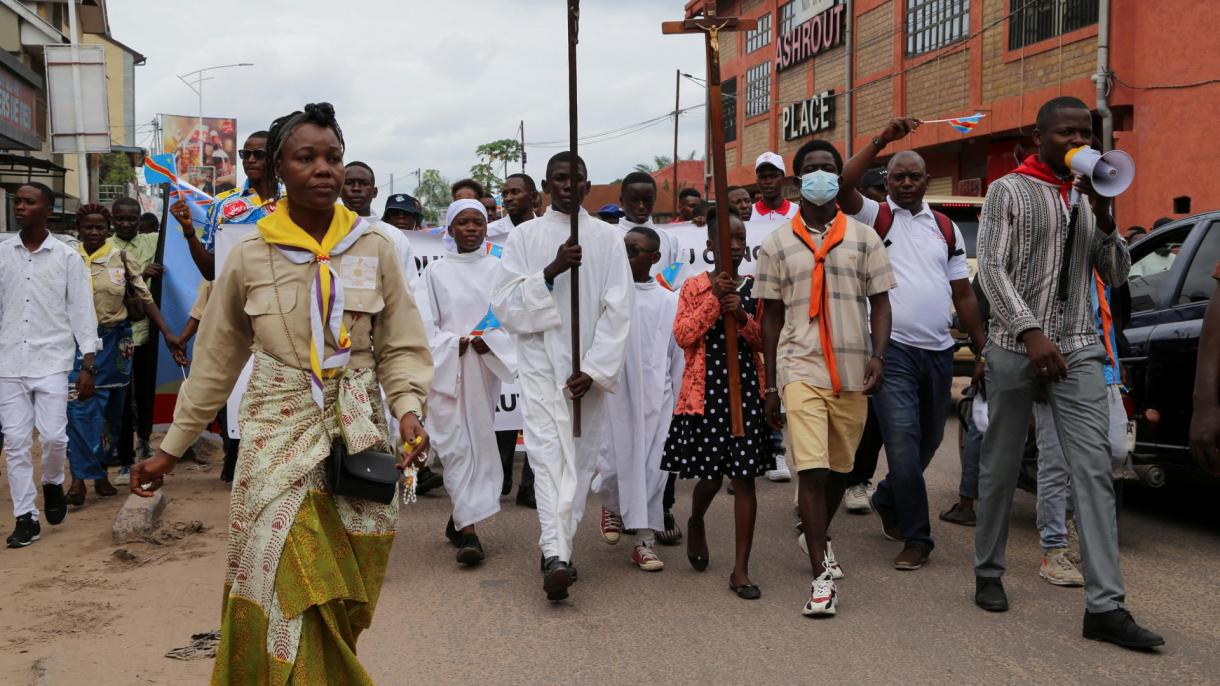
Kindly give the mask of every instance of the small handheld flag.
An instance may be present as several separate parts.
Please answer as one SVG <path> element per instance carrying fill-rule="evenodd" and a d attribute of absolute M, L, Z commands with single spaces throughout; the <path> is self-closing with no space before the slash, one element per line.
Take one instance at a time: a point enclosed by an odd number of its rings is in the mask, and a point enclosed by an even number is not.
<path fill-rule="evenodd" d="M 165 153 L 144 158 L 144 167 L 145 182 L 149 184 L 175 184 L 177 179 L 174 169 L 174 159 L 172 153 Z"/>
<path fill-rule="evenodd" d="M 471 334 L 473 336 L 482 336 L 487 330 L 501 328 L 500 322 L 489 307 L 488 311 L 484 317 L 475 327 Z"/>
<path fill-rule="evenodd" d="M 968 134 L 981 122 L 979 121 L 987 115 L 981 112 L 977 112 L 973 114 L 964 117 L 932 120 L 926 120 L 921 123 L 926 124 L 945 123 L 960 133 Z"/>
<path fill-rule="evenodd" d="M 681 262 L 675 262 L 657 274 L 656 279 L 660 284 L 668 290 L 672 291 L 676 290 L 675 286 L 682 267 Z"/>
<path fill-rule="evenodd" d="M 485 254 L 498 258 L 502 258 L 503 254 L 503 246 L 488 242 L 485 245 Z"/>

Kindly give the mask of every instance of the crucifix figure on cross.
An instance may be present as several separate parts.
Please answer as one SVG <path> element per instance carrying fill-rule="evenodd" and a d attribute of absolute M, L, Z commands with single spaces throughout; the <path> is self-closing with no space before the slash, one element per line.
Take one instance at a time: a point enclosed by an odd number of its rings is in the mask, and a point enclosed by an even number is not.
<path fill-rule="evenodd" d="M 705 2 L 704 16 L 662 23 L 662 34 L 682 34 L 703 33 L 705 37 L 709 100 L 710 154 L 711 158 L 714 193 L 719 210 L 717 214 L 718 272 L 725 272 L 736 279 L 735 269 L 731 260 L 729 212 L 726 202 L 727 187 L 722 95 L 721 90 L 719 33 L 745 31 L 757 28 L 757 20 L 715 15 L 715 0 Z M 740 367 L 738 353 L 738 323 L 733 317 L 725 317 L 727 344 L 729 395 L 732 435 L 744 436 L 742 412 Z"/>

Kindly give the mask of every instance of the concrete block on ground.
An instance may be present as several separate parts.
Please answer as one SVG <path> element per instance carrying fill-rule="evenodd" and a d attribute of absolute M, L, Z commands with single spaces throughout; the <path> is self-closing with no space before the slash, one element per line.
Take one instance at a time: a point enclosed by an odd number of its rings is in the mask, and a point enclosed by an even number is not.
<path fill-rule="evenodd" d="M 112 528 L 112 543 L 116 545 L 143 540 L 155 530 L 169 499 L 162 491 L 157 491 L 152 498 L 146 498 L 133 494 L 129 496 L 117 515 Z"/>

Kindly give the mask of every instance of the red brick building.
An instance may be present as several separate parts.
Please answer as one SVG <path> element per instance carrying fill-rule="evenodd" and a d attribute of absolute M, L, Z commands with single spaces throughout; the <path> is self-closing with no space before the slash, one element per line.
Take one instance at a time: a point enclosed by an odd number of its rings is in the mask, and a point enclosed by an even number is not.
<path fill-rule="evenodd" d="M 759 19 L 758 30 L 721 35 L 729 184 L 753 185 L 753 160 L 768 149 L 789 158 L 801 144 L 814 137 L 832 140 L 845 154 L 859 149 L 895 115 L 934 119 L 982 112 L 987 115 L 968 136 L 945 125 L 929 125 L 891 149 L 915 148 L 927 159 L 934 194 L 982 195 L 990 182 L 1016 166 L 1016 154 L 1028 154 L 1036 111 L 1044 101 L 1061 94 L 1079 97 L 1094 109 L 1097 132 L 1104 131 L 1095 74 L 1099 73 L 1099 32 L 1109 12 L 1107 96 L 1113 124 L 1112 146 L 1130 152 L 1137 164 L 1136 184 L 1115 202 L 1120 226 L 1149 225 L 1159 216 L 1177 216 L 1220 207 L 1220 185 L 1210 178 L 1209 164 L 1220 156 L 1220 139 L 1208 130 L 1219 105 L 1220 11 L 1211 0 L 720 0 L 716 13 Z M 706 0 L 686 2 L 687 15 L 702 13 Z"/>

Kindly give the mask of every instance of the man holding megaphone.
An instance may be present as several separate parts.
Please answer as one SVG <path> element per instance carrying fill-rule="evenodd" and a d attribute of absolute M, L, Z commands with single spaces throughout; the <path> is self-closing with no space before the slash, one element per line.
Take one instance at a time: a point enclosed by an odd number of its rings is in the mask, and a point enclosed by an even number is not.
<path fill-rule="evenodd" d="M 1002 584 L 1010 509 L 1035 395 L 1046 394 L 1071 474 L 1082 553 L 1086 596 L 1083 636 L 1131 648 L 1152 648 L 1165 644 L 1160 636 L 1137 625 L 1125 607 L 1125 590 L 1119 562 L 1115 501 L 1108 438 L 1109 417 L 1103 365 L 1107 352 L 1096 332 L 1090 295 L 1096 272 L 1109 287 L 1125 283 L 1131 263 L 1125 242 L 1116 235 L 1110 199 L 1126 188 L 1132 175 L 1129 158 L 1101 156 L 1087 149 L 1093 135 L 1092 114 L 1083 100 L 1058 96 L 1040 107 L 1033 136 L 1038 150 L 1013 172 L 990 185 L 982 212 L 978 244 L 980 282 L 992 309 L 985 360 L 990 420 L 981 455 L 975 550 L 976 604 L 987 611 L 1007 611 L 1008 600 Z"/>

